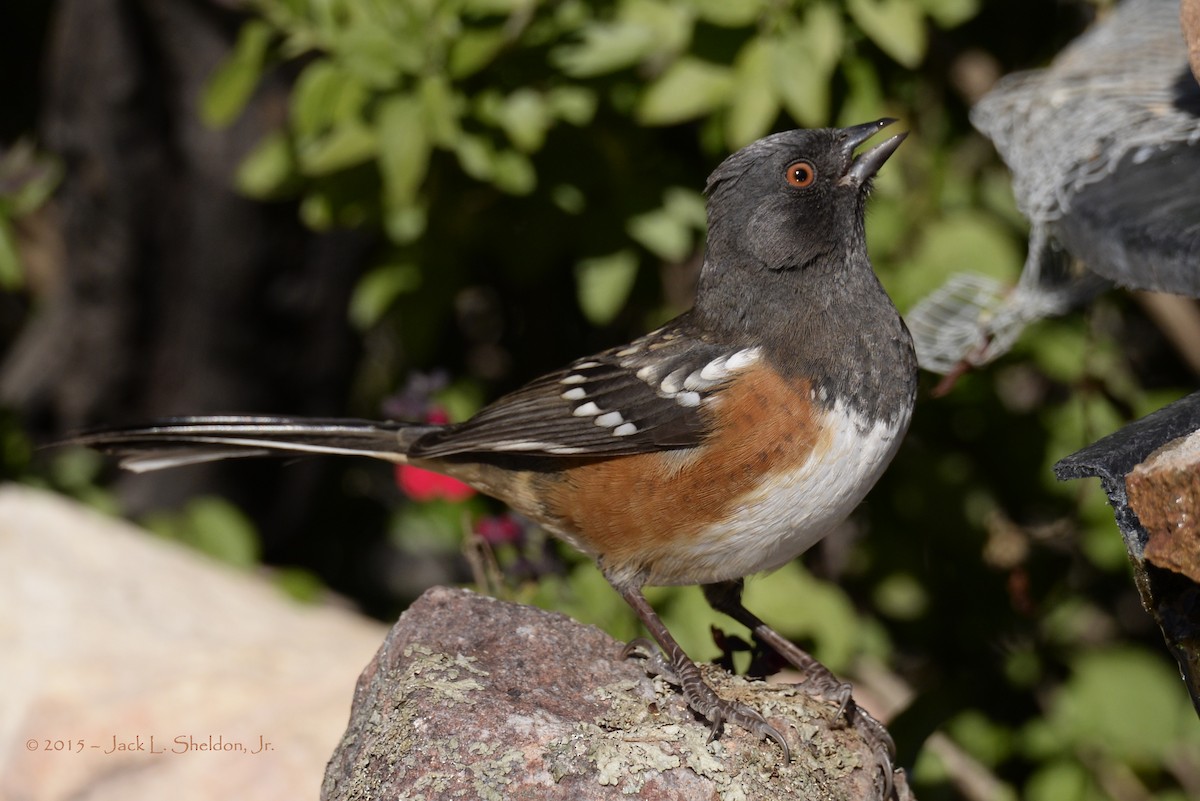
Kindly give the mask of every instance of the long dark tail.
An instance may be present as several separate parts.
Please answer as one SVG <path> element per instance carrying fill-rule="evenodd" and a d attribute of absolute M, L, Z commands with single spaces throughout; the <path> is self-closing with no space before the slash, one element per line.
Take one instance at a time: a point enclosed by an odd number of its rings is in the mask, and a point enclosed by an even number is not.
<path fill-rule="evenodd" d="M 84 432 L 61 443 L 91 447 L 121 457 L 120 465 L 127 469 L 142 472 L 229 458 L 292 455 L 299 453 L 357 455 L 403 463 L 411 443 L 437 426 L 360 420 L 227 415 L 169 418 L 138 426 L 97 429 Z"/>

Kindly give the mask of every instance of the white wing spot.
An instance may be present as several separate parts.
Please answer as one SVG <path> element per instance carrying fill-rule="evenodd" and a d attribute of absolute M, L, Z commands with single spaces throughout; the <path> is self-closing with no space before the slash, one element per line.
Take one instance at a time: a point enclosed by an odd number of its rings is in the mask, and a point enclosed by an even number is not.
<path fill-rule="evenodd" d="M 639 369 L 636 374 L 637 377 L 644 382 L 649 383 L 654 379 L 656 370 L 654 365 L 646 365 Z"/>
<path fill-rule="evenodd" d="M 734 371 L 742 369 L 754 363 L 759 359 L 760 353 L 759 348 L 748 348 L 737 352 L 729 356 L 724 366 L 727 371 Z"/>
<path fill-rule="evenodd" d="M 679 393 L 675 396 L 675 400 L 681 405 L 687 407 L 698 407 L 700 403 L 701 397 L 698 392 L 689 391 Z"/>
<path fill-rule="evenodd" d="M 578 374 L 572 374 L 560 380 L 560 383 L 567 385 L 583 383 L 587 381 L 586 377 Z"/>
<path fill-rule="evenodd" d="M 706 381 L 719 381 L 724 379 L 728 374 L 726 367 L 729 357 L 723 356 L 715 359 L 704 366 L 699 373 L 699 378 Z"/>
<path fill-rule="evenodd" d="M 579 417 L 592 416 L 601 414 L 600 408 L 593 402 L 590 401 L 574 409 L 573 415 Z"/>
<path fill-rule="evenodd" d="M 600 362 L 590 361 L 575 364 L 574 367 L 576 369 L 587 369 L 594 368 L 600 366 Z"/>
<path fill-rule="evenodd" d="M 640 352 L 641 348 L 640 346 L 635 344 L 621 350 L 616 353 L 616 356 L 621 357 L 628 357 L 636 354 Z"/>
<path fill-rule="evenodd" d="M 545 450 L 551 453 L 562 455 L 569 455 L 583 453 L 587 450 L 584 448 L 572 446 L 551 445 L 545 447 Z"/>
<path fill-rule="evenodd" d="M 630 422 L 625 422 L 613 429 L 612 433 L 616 436 L 628 436 L 638 432 L 636 425 Z"/>
<path fill-rule="evenodd" d="M 710 388 L 716 382 L 703 378 L 703 371 L 694 371 L 685 378 L 683 385 L 683 389 L 691 391 L 696 391 Z"/>
<path fill-rule="evenodd" d="M 625 422 L 623 417 L 619 411 L 612 411 L 598 416 L 594 421 L 595 425 L 606 427 L 612 427 L 620 425 Z"/>
<path fill-rule="evenodd" d="M 573 401 L 576 400 L 581 400 L 586 397 L 587 393 L 583 387 L 574 387 L 561 394 L 562 399 Z"/>
<path fill-rule="evenodd" d="M 660 383 L 660 387 L 663 392 L 670 396 L 676 395 L 680 391 L 687 372 L 687 368 L 680 368 L 667 375 Z"/>

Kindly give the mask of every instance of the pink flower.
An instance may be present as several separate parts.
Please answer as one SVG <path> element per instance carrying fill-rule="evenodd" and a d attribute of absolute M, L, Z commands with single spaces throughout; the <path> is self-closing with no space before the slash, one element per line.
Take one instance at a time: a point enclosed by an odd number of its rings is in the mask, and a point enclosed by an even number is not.
<path fill-rule="evenodd" d="M 524 535 L 524 527 L 510 514 L 486 517 L 477 521 L 474 528 L 477 535 L 491 545 L 510 544 L 518 543 Z"/>

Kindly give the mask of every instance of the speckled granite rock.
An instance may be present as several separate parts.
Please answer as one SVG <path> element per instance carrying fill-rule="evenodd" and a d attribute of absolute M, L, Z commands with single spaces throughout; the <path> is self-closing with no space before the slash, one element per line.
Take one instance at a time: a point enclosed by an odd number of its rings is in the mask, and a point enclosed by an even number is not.
<path fill-rule="evenodd" d="M 722 695 L 741 699 L 761 709 L 789 740 L 794 761 L 784 765 L 779 749 L 731 726 L 720 739 L 707 744 L 708 728 L 689 712 L 677 692 L 662 680 L 647 677 L 640 663 L 620 659 L 621 645 L 602 632 L 561 615 L 490 599 L 466 591 L 436 588 L 426 593 L 404 614 L 359 680 L 348 730 L 328 766 L 322 796 L 325 801 L 390 798 L 431 801 L 450 798 L 568 800 L 637 797 L 641 799 L 870 799 L 875 775 L 875 760 L 855 730 L 828 727 L 834 709 L 810 700 L 790 686 L 746 681 L 713 668 L 707 674 Z"/>

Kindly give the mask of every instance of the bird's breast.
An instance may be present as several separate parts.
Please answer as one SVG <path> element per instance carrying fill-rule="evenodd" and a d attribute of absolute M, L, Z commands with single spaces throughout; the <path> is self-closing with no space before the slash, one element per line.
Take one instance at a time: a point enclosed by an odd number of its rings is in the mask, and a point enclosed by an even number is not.
<path fill-rule="evenodd" d="M 654 584 L 695 584 L 725 580 L 780 566 L 825 535 L 859 503 L 894 454 L 908 420 L 870 421 L 843 404 L 821 404 L 807 382 L 785 379 L 770 370 L 753 368 L 710 400 L 716 427 L 700 448 L 611 459 L 573 469 L 553 491 L 549 526 L 581 549 L 599 556 L 612 576 Z"/>
<path fill-rule="evenodd" d="M 908 426 L 909 414 L 894 420 L 866 420 L 846 405 L 836 404 L 822 415 L 820 447 L 814 449 L 808 459 L 790 468 L 769 473 L 754 489 L 742 495 L 732 507 L 728 516 L 698 532 L 690 542 L 683 544 L 674 558 L 662 564 L 650 583 L 691 583 L 698 574 L 704 583 L 728 580 L 781 567 L 827 535 L 851 514 L 876 482 L 894 456 Z"/>

